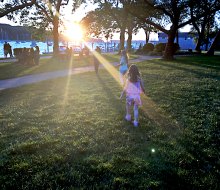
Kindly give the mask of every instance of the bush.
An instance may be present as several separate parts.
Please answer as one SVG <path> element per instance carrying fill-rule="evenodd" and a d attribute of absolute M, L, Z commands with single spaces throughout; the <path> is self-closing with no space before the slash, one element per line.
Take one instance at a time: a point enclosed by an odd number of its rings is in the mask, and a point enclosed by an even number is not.
<path fill-rule="evenodd" d="M 155 47 L 154 51 L 157 52 L 164 52 L 166 47 L 166 43 L 159 43 L 155 45 Z M 180 44 L 174 43 L 173 49 L 173 53 L 177 52 L 180 48 L 179 45 Z"/>
<path fill-rule="evenodd" d="M 155 49 L 153 49 L 157 52 L 163 52 L 165 50 L 166 44 L 167 43 L 159 43 L 155 45 Z"/>
<path fill-rule="evenodd" d="M 148 43 L 144 45 L 143 48 L 143 53 L 146 53 L 154 50 L 154 45 L 152 43 Z"/>

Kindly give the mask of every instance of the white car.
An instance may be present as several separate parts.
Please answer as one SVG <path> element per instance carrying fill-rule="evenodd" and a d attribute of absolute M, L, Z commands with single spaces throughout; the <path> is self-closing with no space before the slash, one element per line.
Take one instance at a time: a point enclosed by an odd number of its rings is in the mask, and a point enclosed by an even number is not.
<path fill-rule="evenodd" d="M 72 47 L 72 52 L 75 54 L 79 54 L 83 51 L 82 50 L 80 46 L 70 46 L 71 49 Z"/>
<path fill-rule="evenodd" d="M 66 52 L 67 47 L 65 46 L 59 46 L 59 53 L 61 54 L 65 54 Z"/>

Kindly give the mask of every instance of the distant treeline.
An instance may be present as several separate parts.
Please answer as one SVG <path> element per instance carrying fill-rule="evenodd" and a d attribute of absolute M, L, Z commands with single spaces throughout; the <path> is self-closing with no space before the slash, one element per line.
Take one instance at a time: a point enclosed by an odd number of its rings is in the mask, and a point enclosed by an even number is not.
<path fill-rule="evenodd" d="M 0 24 L 0 40 L 3 41 L 11 40 L 20 41 L 27 41 L 31 40 L 31 34 L 27 29 L 26 27 L 20 26 L 12 26 L 8 24 Z"/>

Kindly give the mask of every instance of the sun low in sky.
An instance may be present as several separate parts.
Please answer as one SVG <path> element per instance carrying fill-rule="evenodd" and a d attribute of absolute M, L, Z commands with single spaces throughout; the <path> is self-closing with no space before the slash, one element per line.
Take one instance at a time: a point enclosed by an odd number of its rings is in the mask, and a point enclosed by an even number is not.
<path fill-rule="evenodd" d="M 83 31 L 79 24 L 75 22 L 68 22 L 65 27 L 64 34 L 71 42 L 71 40 L 76 41 L 81 41 L 83 38 Z"/>

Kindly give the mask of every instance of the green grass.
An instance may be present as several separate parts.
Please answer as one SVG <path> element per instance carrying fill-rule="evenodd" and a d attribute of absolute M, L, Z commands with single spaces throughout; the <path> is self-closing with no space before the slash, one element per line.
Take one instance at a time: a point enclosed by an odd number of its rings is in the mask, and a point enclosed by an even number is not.
<path fill-rule="evenodd" d="M 49 72 L 53 71 L 69 69 L 70 68 L 90 66 L 93 65 L 93 57 L 91 56 L 80 59 L 78 56 L 74 56 L 72 60 L 72 62 L 63 59 L 59 60 L 51 58 L 42 58 L 39 65 L 26 65 L 14 63 L 0 63 L 0 80 L 18 77 L 26 75 L 35 74 L 45 72 Z M 119 60 L 119 55 L 115 54 L 103 54 L 103 57 L 110 62 L 118 62 Z M 131 55 L 130 59 L 138 58 L 137 57 L 136 55 Z"/>
<path fill-rule="evenodd" d="M 137 64 L 142 74 L 148 97 L 143 97 L 144 107 L 140 109 L 140 127 L 135 128 L 124 120 L 125 108 L 125 102 L 118 99 L 121 88 L 106 70 L 100 70 L 99 78 L 93 72 L 76 75 L 70 77 L 47 81 L 8 90 L 0 91 L 0 188 L 5 189 L 215 189 L 219 189 L 220 166 L 219 157 L 219 147 L 220 83 L 220 68 L 219 57 L 180 57 L 171 62 L 159 60 L 145 61 Z M 155 149 L 154 154 L 151 149 Z"/>

